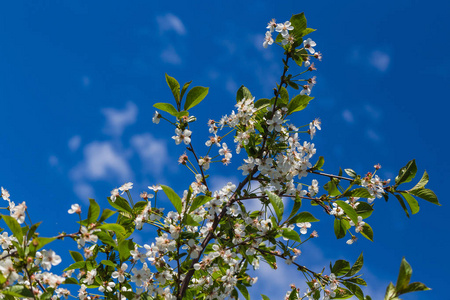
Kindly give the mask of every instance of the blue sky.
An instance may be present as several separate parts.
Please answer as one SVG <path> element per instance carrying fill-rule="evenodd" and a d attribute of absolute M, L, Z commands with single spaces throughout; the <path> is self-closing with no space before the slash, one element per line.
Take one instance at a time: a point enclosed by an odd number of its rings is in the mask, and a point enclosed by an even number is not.
<path fill-rule="evenodd" d="M 72 203 L 79 203 L 87 209 L 87 197 L 96 198 L 104 206 L 111 190 L 127 181 L 134 181 L 136 195 L 150 184 L 165 183 L 182 192 L 190 181 L 175 161 L 184 149 L 175 146 L 172 139 L 173 129 L 166 124 L 154 125 L 151 121 L 154 103 L 168 101 L 172 97 L 163 77 L 167 73 L 182 82 L 193 80 L 193 84 L 210 87 L 209 96 L 193 112 L 198 118 L 197 143 L 199 147 L 209 135 L 204 125 L 209 118 L 219 118 L 233 109 L 236 89 L 243 83 L 258 98 L 268 97 L 282 72 L 278 47 L 261 48 L 266 25 L 272 17 L 284 22 L 293 14 L 305 11 L 309 27 L 319 29 L 310 36 L 324 56 L 316 74 L 318 83 L 312 94 L 315 98 L 307 109 L 296 116 L 295 123 L 304 124 L 319 116 L 322 121 L 322 130 L 314 140 L 319 154 L 325 156 L 325 170 L 336 173 L 340 166 L 365 174 L 377 162 L 383 166 L 380 173 L 383 178 L 394 178 L 398 169 L 411 159 L 416 158 L 420 174 L 426 169 L 430 176 L 429 188 L 435 191 L 443 205 L 439 207 L 423 202 L 419 213 L 408 220 L 394 198 L 387 203 L 377 200 L 376 211 L 369 221 L 375 231 L 375 243 L 361 240 L 351 246 L 334 239 L 330 221 L 318 228 L 320 238 L 303 250 L 302 263 L 320 268 L 329 261 L 345 257 L 354 262 L 362 250 L 366 258 L 365 273 L 374 299 L 380 299 L 389 281 L 395 281 L 401 259 L 404 255 L 414 268 L 413 280 L 425 282 L 434 291 L 412 294 L 404 299 L 441 299 L 447 295 L 448 241 L 446 186 L 449 178 L 447 113 L 449 109 L 447 87 L 450 77 L 449 2 L 443 1 L 382 1 L 320 1 L 314 2 L 286 1 L 222 1 L 132 1 L 42 1 L 38 3 L 27 1 L 3 2 L 0 6 L 0 99 L 3 111 L 1 121 L 0 184 L 9 190 L 15 202 L 26 201 L 34 221 L 46 217 L 41 230 L 48 235 L 74 230 L 66 212 Z M 275 276 L 263 272 L 253 294 L 262 292 L 280 299 L 296 274 L 283 265 Z M 229 180 L 238 181 L 242 175 L 234 171 L 241 163 L 236 160 L 214 179 L 217 186 Z"/>

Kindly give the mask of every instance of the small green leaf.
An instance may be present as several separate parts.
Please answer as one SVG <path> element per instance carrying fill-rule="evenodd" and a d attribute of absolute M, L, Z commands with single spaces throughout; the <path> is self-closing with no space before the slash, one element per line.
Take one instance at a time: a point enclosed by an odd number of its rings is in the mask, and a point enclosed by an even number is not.
<path fill-rule="evenodd" d="M 343 285 L 347 287 L 359 300 L 364 300 L 364 295 L 360 287 L 352 283 L 345 281 L 343 281 Z"/>
<path fill-rule="evenodd" d="M 23 234 L 22 229 L 20 225 L 16 219 L 10 216 L 5 215 L 1 215 L 6 224 L 11 231 L 14 236 L 18 240 L 19 244 L 22 244 L 23 242 Z"/>
<path fill-rule="evenodd" d="M 289 95 L 287 89 L 282 86 L 279 93 L 279 98 L 281 103 L 288 104 L 289 100 Z"/>
<path fill-rule="evenodd" d="M 318 222 L 319 220 L 314 217 L 311 213 L 307 212 L 302 212 L 298 214 L 289 221 L 289 224 L 299 223 L 310 222 Z"/>
<path fill-rule="evenodd" d="M 345 275 L 348 277 L 352 276 L 356 274 L 360 271 L 363 266 L 364 261 L 363 257 L 363 253 L 362 252 L 354 264 L 351 268 L 350 271 Z"/>
<path fill-rule="evenodd" d="M 181 199 L 170 187 L 163 185 L 161 185 L 162 188 L 166 195 L 172 203 L 179 214 L 180 213 L 182 212 L 182 203 Z"/>
<path fill-rule="evenodd" d="M 415 176 L 417 171 L 417 167 L 414 159 L 410 161 L 409 161 L 406 166 L 400 169 L 399 174 L 395 179 L 395 187 L 403 183 L 406 183 L 411 181 Z"/>
<path fill-rule="evenodd" d="M 118 224 L 114 223 L 109 223 L 111 224 L 103 224 L 99 226 L 98 226 L 95 228 L 101 229 L 113 231 L 114 233 L 124 235 L 126 234 L 126 231 L 124 227 Z"/>
<path fill-rule="evenodd" d="M 38 237 L 33 239 L 32 244 L 30 247 L 31 250 L 32 248 L 32 251 L 36 251 L 55 240 L 57 238 L 55 238 Z M 37 246 L 34 245 L 36 242 Z"/>
<path fill-rule="evenodd" d="M 117 267 L 115 263 L 109 260 L 102 260 L 100 263 L 106 266 L 109 266 L 115 268 Z"/>
<path fill-rule="evenodd" d="M 429 181 L 429 177 L 427 172 L 425 170 L 424 173 L 422 177 L 418 183 L 412 188 L 413 190 L 416 189 L 424 188 L 428 182 Z"/>
<path fill-rule="evenodd" d="M 411 292 L 421 291 L 432 290 L 425 285 L 425 284 L 418 282 L 414 282 L 410 284 L 409 284 L 407 288 L 401 291 L 401 294 L 403 294 Z"/>
<path fill-rule="evenodd" d="M 292 240 L 300 243 L 301 241 L 299 234 L 295 231 L 289 228 L 283 228 L 282 236 L 290 240 Z"/>
<path fill-rule="evenodd" d="M 125 212 L 132 214 L 132 209 L 127 201 L 123 198 L 119 196 L 116 196 L 114 203 L 110 198 L 110 197 L 107 198 L 110 205 L 120 211 Z"/>
<path fill-rule="evenodd" d="M 65 269 L 63 270 L 64 272 L 67 271 L 77 269 L 85 268 L 86 266 L 86 262 L 84 261 L 79 261 L 77 262 L 76 262 Z"/>
<path fill-rule="evenodd" d="M 105 208 L 102 213 L 99 220 L 97 221 L 100 223 L 104 222 L 106 220 L 116 213 L 118 212 L 116 211 L 115 211 Z"/>
<path fill-rule="evenodd" d="M 395 198 L 396 197 L 399 202 L 401 206 L 405 212 L 408 218 L 409 218 L 409 212 L 407 208 L 401 195 L 397 194 L 394 194 Z"/>
<path fill-rule="evenodd" d="M 344 210 L 345 214 L 355 223 L 353 224 L 358 224 L 358 215 L 356 211 L 348 204 L 345 202 L 341 200 L 338 200 L 334 202 Z"/>
<path fill-rule="evenodd" d="M 90 203 L 90 205 L 88 211 L 88 216 L 87 218 L 88 224 L 95 223 L 100 214 L 100 207 L 94 199 L 89 199 Z"/>
<path fill-rule="evenodd" d="M 300 197 L 296 196 L 293 208 L 288 218 L 289 219 L 293 217 L 298 211 L 301 207 L 302 203 L 302 201 Z"/>
<path fill-rule="evenodd" d="M 84 261 L 84 259 L 81 253 L 74 251 L 69 251 L 71 256 L 75 262 L 82 261 Z"/>
<path fill-rule="evenodd" d="M 396 299 L 396 291 L 395 287 L 391 282 L 386 289 L 385 298 L 383 299 L 387 300 Z"/>
<path fill-rule="evenodd" d="M 316 31 L 316 29 L 308 28 L 304 29 L 302 32 L 302 36 L 304 37 L 309 34 L 315 31 Z"/>
<path fill-rule="evenodd" d="M 186 91 L 192 82 L 193 81 L 190 81 L 184 84 L 182 90 L 181 89 L 180 103 Z"/>
<path fill-rule="evenodd" d="M 344 169 L 344 170 L 348 176 L 350 176 L 352 178 L 356 178 L 357 176 L 357 174 L 354 170 L 350 169 Z"/>
<path fill-rule="evenodd" d="M 184 108 L 186 111 L 194 107 L 200 103 L 206 96 L 208 94 L 209 88 L 198 86 L 196 86 L 191 89 L 187 94 L 185 103 Z"/>
<path fill-rule="evenodd" d="M 412 196 L 406 192 L 401 192 L 401 194 L 405 199 L 409 205 L 409 206 L 411 210 L 412 214 L 415 214 L 419 212 L 420 208 L 417 200 Z"/>
<path fill-rule="evenodd" d="M 263 300 L 269 300 L 271 299 L 267 296 L 263 294 L 261 294 Z"/>
<path fill-rule="evenodd" d="M 168 113 L 174 116 L 177 116 L 178 112 L 175 107 L 171 104 L 167 103 L 157 103 L 153 105 L 153 106 L 158 109 Z"/>
<path fill-rule="evenodd" d="M 295 300 L 299 299 L 298 296 L 297 290 L 295 289 L 293 289 L 290 294 L 288 300 Z"/>
<path fill-rule="evenodd" d="M 360 216 L 364 219 L 368 218 L 372 213 L 374 209 L 373 208 L 371 205 L 365 202 L 357 202 L 358 204 L 355 210 L 358 215 L 359 216 Z"/>
<path fill-rule="evenodd" d="M 257 100 L 254 105 L 254 107 L 258 109 L 266 105 L 269 105 L 271 100 L 266 98 L 262 98 L 258 100 Z"/>
<path fill-rule="evenodd" d="M 15 286 L 11 286 L 8 290 L 2 291 L 3 294 L 23 298 L 34 298 L 35 296 L 30 289 L 29 290 L 26 286 L 20 285 L 13 285 Z"/>
<path fill-rule="evenodd" d="M 282 199 L 277 195 L 269 191 L 267 191 L 266 194 L 267 194 L 272 205 L 274 209 L 278 219 L 278 221 L 281 221 L 284 210 L 284 205 Z"/>
<path fill-rule="evenodd" d="M 366 223 L 363 227 L 363 230 L 359 232 L 364 236 L 364 237 L 373 242 L 373 231 L 370 225 Z"/>
<path fill-rule="evenodd" d="M 194 198 L 194 199 L 191 206 L 189 210 L 189 212 L 191 212 L 195 210 L 201 206 L 207 203 L 213 199 L 213 197 L 203 196 L 205 195 L 201 195 Z"/>
<path fill-rule="evenodd" d="M 348 261 L 342 260 L 337 260 L 333 266 L 331 270 L 331 273 L 336 274 L 334 275 L 339 276 L 347 274 L 350 270 L 350 264 Z"/>
<path fill-rule="evenodd" d="M 323 170 L 321 169 L 324 164 L 324 157 L 322 156 L 321 155 L 315 165 L 310 169 L 313 170 Z"/>
<path fill-rule="evenodd" d="M 338 189 L 336 185 L 336 184 L 332 178 L 331 180 L 324 185 L 324 188 L 327 192 L 328 190 L 329 196 L 331 196 L 332 197 L 340 195 L 341 193 Z"/>
<path fill-rule="evenodd" d="M 348 220 L 344 219 L 335 218 L 334 223 L 334 231 L 337 239 L 340 239 L 345 237 L 348 229 L 351 227 Z"/>
<path fill-rule="evenodd" d="M 304 17 L 304 13 L 299 13 L 301 14 L 296 14 L 292 16 L 290 20 L 291 24 L 294 28 L 292 32 L 295 38 L 295 42 L 294 46 L 298 45 L 302 42 L 303 32 L 307 27 L 307 21 L 305 15 Z"/>
<path fill-rule="evenodd" d="M 134 243 L 130 240 L 123 240 L 123 241 L 119 243 L 118 248 L 119 252 L 119 256 L 121 261 L 122 262 L 126 261 L 130 256 L 130 250 L 133 250 L 134 248 Z"/>
<path fill-rule="evenodd" d="M 291 99 L 291 100 L 288 105 L 288 112 L 287 114 L 289 115 L 295 112 L 300 111 L 306 108 L 309 103 L 315 97 L 311 97 L 306 95 L 298 95 Z"/>
<path fill-rule="evenodd" d="M 200 226 L 200 224 L 196 221 L 194 219 L 191 215 L 187 214 L 185 220 L 185 225 L 192 226 Z"/>
<path fill-rule="evenodd" d="M 236 285 L 239 290 L 246 300 L 250 300 L 250 296 L 247 289 L 244 285 L 238 283 L 237 285 Z"/>
<path fill-rule="evenodd" d="M 409 193 L 420 198 L 430 202 L 437 205 L 441 206 L 441 205 L 438 200 L 437 197 L 433 191 L 429 189 L 423 188 L 419 188 L 421 189 L 413 189 L 409 191 Z"/>
<path fill-rule="evenodd" d="M 344 196 L 349 197 L 354 197 L 367 198 L 371 198 L 373 197 L 370 193 L 366 188 L 360 187 L 362 188 L 357 188 L 353 190 L 347 191 L 344 195 Z"/>
<path fill-rule="evenodd" d="M 181 103 L 180 102 L 180 86 L 177 80 L 167 74 L 165 74 L 166 81 L 169 87 L 170 88 L 175 99 L 177 104 Z"/>
<path fill-rule="evenodd" d="M 408 287 L 411 277 L 412 273 L 412 269 L 408 262 L 403 257 L 401 264 L 399 274 L 397 279 L 396 288 L 397 292 L 404 290 Z"/>
<path fill-rule="evenodd" d="M 246 99 L 252 99 L 253 97 L 251 93 L 248 88 L 244 87 L 246 86 L 240 85 L 242 86 L 238 89 L 236 97 L 236 101 L 239 102 L 245 98 Z"/>

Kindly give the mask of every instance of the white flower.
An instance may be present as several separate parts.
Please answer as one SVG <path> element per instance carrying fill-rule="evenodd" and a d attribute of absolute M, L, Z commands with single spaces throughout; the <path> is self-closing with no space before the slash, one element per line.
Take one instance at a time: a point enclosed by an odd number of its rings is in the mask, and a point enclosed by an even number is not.
<path fill-rule="evenodd" d="M 77 204 L 72 204 L 71 207 L 72 208 L 68 210 L 69 215 L 70 214 L 74 214 L 75 213 L 79 214 L 81 213 L 81 209 L 79 205 Z"/>
<path fill-rule="evenodd" d="M 118 189 L 123 192 L 122 193 L 122 194 L 127 191 L 131 190 L 133 187 L 133 183 L 131 182 L 129 182 L 124 184 Z"/>
<path fill-rule="evenodd" d="M 159 185 L 151 185 L 153 186 L 148 186 L 149 189 L 154 191 L 155 192 L 159 191 L 157 190 L 162 190 L 162 187 Z"/>
<path fill-rule="evenodd" d="M 126 263 L 123 263 L 121 267 L 118 271 L 114 271 L 111 275 L 112 278 L 118 278 L 118 281 L 121 283 L 123 283 L 125 279 L 125 271 L 127 270 L 128 266 Z"/>
<path fill-rule="evenodd" d="M 312 55 L 313 53 L 314 55 L 315 51 L 312 47 L 315 47 L 316 45 L 316 43 L 310 38 L 306 39 L 308 40 L 304 40 L 303 44 L 305 49 L 309 51 Z"/>
<path fill-rule="evenodd" d="M 181 129 L 177 128 L 175 130 L 176 136 L 173 136 L 172 139 L 174 139 L 176 144 L 177 145 L 178 145 L 182 142 L 183 142 L 187 145 L 190 144 L 191 140 L 191 138 L 190 137 L 192 132 L 190 130 L 186 129 L 182 131 Z"/>
<path fill-rule="evenodd" d="M 25 214 L 27 207 L 25 202 L 22 202 L 22 203 L 18 205 L 14 205 L 14 203 L 12 202 L 10 202 L 10 215 L 17 220 L 19 224 L 22 224 L 25 220 Z"/>
<path fill-rule="evenodd" d="M 1 197 L 5 200 L 9 202 L 10 201 L 9 197 L 10 199 L 10 195 L 8 191 L 2 187 L 1 188 Z"/>
<path fill-rule="evenodd" d="M 273 43 L 273 39 L 270 31 L 267 31 L 265 35 L 264 41 L 263 43 L 263 47 L 266 48 L 269 46 L 267 45 L 272 45 Z"/>
<path fill-rule="evenodd" d="M 161 117 L 161 113 L 160 115 L 158 111 L 155 111 L 154 115 L 152 119 L 153 123 L 158 124 L 159 124 Z"/>
<path fill-rule="evenodd" d="M 311 196 L 315 196 L 318 192 L 319 188 L 318 186 L 318 182 L 315 178 L 314 180 L 313 178 L 311 186 L 308 187 L 309 193 L 310 191 Z"/>
<path fill-rule="evenodd" d="M 311 224 L 308 222 L 301 222 L 303 223 L 298 223 L 296 224 L 300 229 L 301 227 L 300 232 L 301 234 L 305 234 L 307 233 L 307 229 L 310 228 L 311 228 Z"/>
<path fill-rule="evenodd" d="M 120 196 L 119 191 L 117 188 L 115 190 L 114 188 L 111 192 L 111 194 L 110 198 L 112 202 L 115 202 L 117 197 Z"/>
<path fill-rule="evenodd" d="M 288 30 L 292 30 L 295 28 L 291 25 L 290 21 L 286 21 L 283 25 L 283 23 L 277 24 L 277 26 L 275 30 L 280 33 L 281 33 L 282 36 L 285 37 L 289 34 Z"/>
<path fill-rule="evenodd" d="M 274 31 L 274 30 L 277 26 L 277 24 L 275 20 L 276 19 L 272 19 L 268 24 L 269 25 L 265 28 L 269 29 L 269 31 L 270 33 Z"/>

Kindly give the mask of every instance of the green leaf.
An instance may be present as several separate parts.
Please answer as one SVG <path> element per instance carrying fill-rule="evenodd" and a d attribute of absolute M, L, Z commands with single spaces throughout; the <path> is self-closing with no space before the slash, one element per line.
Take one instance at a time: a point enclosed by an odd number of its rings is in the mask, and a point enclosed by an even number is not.
<path fill-rule="evenodd" d="M 364 237 L 373 242 L 373 231 L 370 225 L 366 223 L 363 227 L 363 230 L 359 232 L 364 236 Z"/>
<path fill-rule="evenodd" d="M 88 211 L 88 216 L 87 218 L 88 224 L 94 223 L 96 221 L 100 214 L 100 207 L 94 199 L 89 199 L 90 203 L 90 205 Z"/>
<path fill-rule="evenodd" d="M 167 103 L 157 103 L 153 105 L 153 106 L 158 109 L 168 113 L 174 116 L 177 116 L 178 112 L 175 107 L 171 104 Z"/>
<path fill-rule="evenodd" d="M 272 192 L 268 191 L 265 193 L 267 194 L 272 205 L 274 209 L 278 219 L 278 221 L 281 221 L 284 210 L 284 205 L 282 199 L 277 195 Z"/>
<path fill-rule="evenodd" d="M 308 28 L 307 28 L 303 30 L 302 35 L 304 37 L 309 34 L 315 31 L 316 31 L 316 29 Z"/>
<path fill-rule="evenodd" d="M 343 285 L 347 287 L 359 300 L 364 300 L 364 295 L 360 287 L 352 283 L 345 281 L 343 281 Z"/>
<path fill-rule="evenodd" d="M 240 85 L 242 86 L 238 89 L 236 97 L 236 101 L 239 102 L 245 98 L 246 99 L 252 99 L 253 97 L 250 91 L 244 85 Z"/>
<path fill-rule="evenodd" d="M 115 263 L 109 260 L 102 260 L 100 263 L 106 266 L 109 266 L 115 268 L 117 267 Z"/>
<path fill-rule="evenodd" d="M 34 298 L 34 295 L 31 290 L 29 290 L 26 286 L 20 285 L 15 285 L 13 286 L 12 286 L 7 290 L 2 291 L 2 293 L 6 295 L 10 295 L 15 297 L 26 298 Z"/>
<path fill-rule="evenodd" d="M 341 200 L 339 200 L 335 201 L 335 203 L 344 210 L 345 214 L 356 224 L 358 224 L 358 215 L 356 211 L 348 204 L 345 202 Z"/>
<path fill-rule="evenodd" d="M 313 170 L 323 170 L 321 169 L 324 164 L 324 157 L 322 156 L 321 155 L 315 165 L 310 169 Z"/>
<path fill-rule="evenodd" d="M 340 195 L 341 193 L 338 189 L 336 185 L 336 184 L 332 178 L 331 180 L 324 185 L 324 188 L 327 192 L 328 190 L 329 196 L 331 196 L 332 197 Z"/>
<path fill-rule="evenodd" d="M 64 272 L 67 271 L 71 270 L 78 269 L 86 268 L 86 262 L 84 261 L 79 261 L 77 262 L 76 262 L 65 269 L 63 270 Z"/>
<path fill-rule="evenodd" d="M 114 233 L 124 235 L 126 234 L 126 231 L 124 227 L 118 224 L 114 223 L 109 223 L 111 224 L 103 224 L 99 226 L 98 226 L 95 228 L 101 229 L 113 231 Z"/>
<path fill-rule="evenodd" d="M 348 176 L 350 176 L 352 178 L 356 178 L 357 176 L 357 174 L 354 170 L 350 169 L 344 169 L 344 170 Z"/>
<path fill-rule="evenodd" d="M 405 212 L 408 218 L 409 218 L 409 213 L 407 208 L 401 195 L 397 194 L 394 194 L 394 195 L 397 199 Z"/>
<path fill-rule="evenodd" d="M 182 90 L 181 89 L 180 103 L 186 91 L 192 82 L 193 81 L 190 81 L 184 84 Z"/>
<path fill-rule="evenodd" d="M 23 234 L 22 229 L 20 225 L 16 219 L 10 216 L 5 215 L 1 215 L 6 224 L 11 231 L 15 238 L 17 238 L 18 241 L 20 245 L 23 243 Z"/>
<path fill-rule="evenodd" d="M 304 13 L 299 13 L 301 14 L 296 14 L 292 16 L 290 20 L 291 24 L 294 28 L 292 32 L 295 38 L 296 44 L 295 42 L 294 46 L 301 43 L 302 42 L 303 32 L 307 27 L 307 21 L 304 15 Z"/>
<path fill-rule="evenodd" d="M 115 202 L 111 201 L 110 197 L 107 198 L 110 205 L 120 211 L 125 212 L 132 214 L 132 209 L 129 204 L 125 199 L 119 196 L 117 196 Z"/>
<path fill-rule="evenodd" d="M 410 161 L 404 167 L 400 169 L 399 174 L 395 179 L 395 187 L 403 183 L 406 183 L 411 181 L 415 176 L 417 171 L 417 167 L 414 159 Z"/>
<path fill-rule="evenodd" d="M 186 111 L 194 107 L 200 103 L 206 96 L 208 94 L 209 88 L 198 86 L 196 86 L 191 89 L 187 94 L 185 103 L 184 108 Z"/>
<path fill-rule="evenodd" d="M 177 104 L 181 103 L 180 102 L 180 86 L 177 80 L 166 73 L 165 75 L 166 81 L 169 87 L 170 88 L 175 99 Z"/>
<path fill-rule="evenodd" d="M 191 215 L 187 214 L 185 220 L 185 225 L 192 226 L 200 226 L 200 224 L 196 221 L 194 219 Z"/>
<path fill-rule="evenodd" d="M 311 97 L 306 95 L 298 95 L 291 99 L 291 100 L 288 105 L 288 112 L 287 114 L 289 115 L 295 112 L 300 111 L 306 108 L 309 103 L 315 97 Z"/>
<path fill-rule="evenodd" d="M 389 300 L 397 298 L 396 297 L 396 291 L 395 287 L 391 282 L 386 289 L 385 298 L 385 300 Z"/>
<path fill-rule="evenodd" d="M 104 222 L 106 220 L 116 213 L 118 212 L 116 211 L 115 211 L 105 208 L 107 209 L 103 209 L 103 211 L 99 220 L 97 221 L 100 223 Z"/>
<path fill-rule="evenodd" d="M 238 283 L 237 285 L 236 285 L 239 290 L 246 300 L 250 300 L 250 296 L 247 289 L 244 285 Z"/>
<path fill-rule="evenodd" d="M 288 218 L 289 219 L 295 215 L 301 207 L 302 203 L 302 201 L 300 197 L 296 196 L 293 208 Z"/>
<path fill-rule="evenodd" d="M 418 183 L 412 188 L 413 190 L 416 189 L 424 188 L 428 182 L 429 181 L 429 177 L 427 172 L 425 170 L 424 173 L 422 177 Z"/>
<path fill-rule="evenodd" d="M 297 290 L 295 289 L 293 289 L 290 294 L 288 300 L 295 300 L 299 299 L 298 296 Z"/>
<path fill-rule="evenodd" d="M 203 196 L 205 195 L 202 195 L 195 197 L 190 208 L 189 211 L 190 212 L 194 211 L 201 206 L 207 203 L 213 199 L 213 197 Z"/>
<path fill-rule="evenodd" d="M 270 298 L 263 294 L 261 294 L 263 300 L 270 300 Z"/>
<path fill-rule="evenodd" d="M 344 219 L 335 218 L 334 223 L 334 231 L 337 239 L 340 239 L 345 237 L 348 229 L 351 227 L 348 220 Z"/>
<path fill-rule="evenodd" d="M 114 241 L 109 233 L 101 231 L 99 231 L 95 233 L 98 237 L 103 243 L 112 247 L 117 247 L 117 245 L 115 241 Z"/>
<path fill-rule="evenodd" d="M 166 195 L 172 203 L 179 214 L 180 213 L 182 212 L 182 203 L 181 199 L 170 187 L 163 185 L 161 185 L 162 188 Z"/>
<path fill-rule="evenodd" d="M 295 231 L 289 228 L 283 228 L 282 236 L 290 240 L 292 240 L 300 243 L 301 241 L 299 234 Z"/>
<path fill-rule="evenodd" d="M 355 210 L 357 214 L 363 218 L 364 219 L 368 218 L 372 213 L 374 209 L 373 208 L 371 205 L 365 202 L 357 202 L 358 204 Z"/>
<path fill-rule="evenodd" d="M 123 240 L 123 241 L 119 243 L 118 247 L 120 260 L 122 262 L 126 261 L 130 256 L 130 250 L 133 250 L 134 248 L 134 243 L 130 240 Z"/>
<path fill-rule="evenodd" d="M 254 105 L 255 108 L 259 108 L 266 105 L 269 105 L 271 100 L 266 98 L 262 98 L 258 100 L 257 100 Z"/>
<path fill-rule="evenodd" d="M 408 262 L 406 261 L 404 257 L 403 256 L 397 280 L 396 287 L 397 292 L 404 290 L 408 287 L 411 277 L 412 273 L 412 269 Z"/>
<path fill-rule="evenodd" d="M 437 197 L 433 191 L 429 189 L 423 188 L 419 188 L 421 189 L 413 189 L 408 192 L 413 195 L 423 199 L 437 205 L 441 206 L 441 205 L 438 200 Z"/>
<path fill-rule="evenodd" d="M 401 194 L 405 199 L 409 205 L 409 206 L 411 210 L 412 214 L 415 214 L 419 212 L 420 208 L 417 200 L 412 196 L 406 192 L 401 192 Z"/>
<path fill-rule="evenodd" d="M 288 104 L 289 100 L 289 95 L 287 89 L 282 86 L 279 93 L 279 98 L 281 101 L 281 103 Z"/>
<path fill-rule="evenodd" d="M 351 268 L 350 271 L 345 275 L 348 277 L 352 276 L 356 274 L 360 271 L 363 266 L 364 261 L 363 257 L 363 253 L 362 252 L 354 264 Z"/>
<path fill-rule="evenodd" d="M 75 262 L 82 261 L 84 261 L 84 259 L 81 253 L 74 251 L 69 251 L 71 256 Z"/>
<path fill-rule="evenodd" d="M 339 276 L 347 274 L 350 270 L 350 264 L 348 261 L 342 260 L 337 260 L 333 266 L 331 270 L 331 273 L 336 274 L 334 275 Z"/>
<path fill-rule="evenodd" d="M 288 223 L 291 224 L 297 223 L 312 222 L 318 222 L 319 220 L 314 217 L 311 213 L 307 212 L 301 212 L 291 219 Z"/>
<path fill-rule="evenodd" d="M 418 282 L 414 282 L 410 284 L 409 284 L 407 288 L 401 291 L 401 294 L 403 294 L 411 292 L 421 291 L 432 290 L 425 285 L 425 284 Z"/>
<path fill-rule="evenodd" d="M 371 198 L 373 197 L 370 193 L 366 188 L 360 187 L 362 188 L 357 188 L 353 190 L 349 191 L 347 191 L 344 195 L 344 196 L 349 197 L 354 197 L 367 198 Z"/>

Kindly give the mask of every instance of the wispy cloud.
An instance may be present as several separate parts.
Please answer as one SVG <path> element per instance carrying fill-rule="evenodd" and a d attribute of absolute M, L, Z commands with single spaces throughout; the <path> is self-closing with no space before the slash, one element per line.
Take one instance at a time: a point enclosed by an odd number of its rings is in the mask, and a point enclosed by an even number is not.
<path fill-rule="evenodd" d="M 342 116 L 344 120 L 348 123 L 353 123 L 354 121 L 353 113 L 348 109 L 346 109 L 342 112 Z"/>
<path fill-rule="evenodd" d="M 390 64 L 391 59 L 389 55 L 387 53 L 377 50 L 373 51 L 372 51 L 369 57 L 369 61 L 371 65 L 381 72 L 385 72 L 387 71 Z"/>
<path fill-rule="evenodd" d="M 106 116 L 106 124 L 104 128 L 104 133 L 114 136 L 121 136 L 126 126 L 131 125 L 135 123 L 137 118 L 138 110 L 137 106 L 132 102 L 127 102 L 126 106 L 123 110 L 112 108 L 106 108 L 102 109 L 102 113 Z"/>
<path fill-rule="evenodd" d="M 377 143 L 382 141 L 382 137 L 373 129 L 371 129 L 369 128 L 366 132 L 366 137 L 372 141 Z"/>
<path fill-rule="evenodd" d="M 143 133 L 145 134 L 136 135 L 132 136 L 130 143 L 139 156 L 139 157 L 142 162 L 141 164 L 144 172 L 150 173 L 156 175 L 160 175 L 165 166 L 169 163 L 169 157 L 167 145 L 165 141 L 154 138 L 150 133 Z"/>
<path fill-rule="evenodd" d="M 175 15 L 171 13 L 166 13 L 168 14 L 156 16 L 156 20 L 161 34 L 163 34 L 167 31 L 174 31 L 178 34 L 180 35 L 184 35 L 186 34 L 186 30 L 184 25 L 180 18 Z"/>
<path fill-rule="evenodd" d="M 162 51 L 160 56 L 163 61 L 170 64 L 177 65 L 181 64 L 182 61 L 180 56 L 178 54 L 175 49 L 172 45 L 169 45 Z"/>
<path fill-rule="evenodd" d="M 73 152 L 74 152 L 79 149 L 79 147 L 81 143 L 81 137 L 78 135 L 76 135 L 69 139 L 68 144 L 69 149 Z"/>
<path fill-rule="evenodd" d="M 78 197 L 80 199 L 84 202 L 87 203 L 89 198 L 95 198 L 96 196 L 93 188 L 92 185 L 89 184 L 84 182 L 79 182 L 75 184 L 73 188 L 75 193 Z"/>

